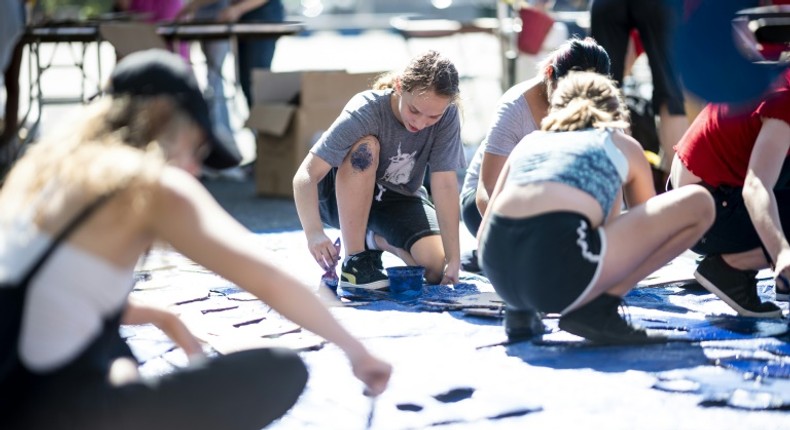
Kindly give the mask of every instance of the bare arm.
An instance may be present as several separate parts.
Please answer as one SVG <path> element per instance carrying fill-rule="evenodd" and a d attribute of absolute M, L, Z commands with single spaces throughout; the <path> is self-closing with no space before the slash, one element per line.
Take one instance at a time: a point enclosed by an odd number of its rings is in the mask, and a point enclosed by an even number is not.
<path fill-rule="evenodd" d="M 339 257 L 331 240 L 324 232 L 323 223 L 320 217 L 318 195 L 318 184 L 332 168 L 327 162 L 312 153 L 308 153 L 296 173 L 293 180 L 294 198 L 298 215 L 307 239 L 309 250 L 318 264 L 325 269 L 324 261 L 336 261 Z"/>
<path fill-rule="evenodd" d="M 191 20 L 195 12 L 202 7 L 215 3 L 220 0 L 191 0 L 181 8 L 175 18 L 177 20 Z"/>
<path fill-rule="evenodd" d="M 446 265 L 441 284 L 455 284 L 459 282 L 460 260 L 459 228 L 460 222 L 460 204 L 458 190 L 458 180 L 455 172 L 450 171 L 436 172 L 431 174 L 431 190 L 436 208 L 445 256 Z"/>
<path fill-rule="evenodd" d="M 138 303 L 130 299 L 123 316 L 122 324 L 152 324 L 161 330 L 181 348 L 190 360 L 200 359 L 205 357 L 200 343 L 197 338 L 193 335 L 182 321 L 174 314 L 166 310 Z"/>
<path fill-rule="evenodd" d="M 613 135 L 614 142 L 621 150 L 628 161 L 629 169 L 628 177 L 623 185 L 624 196 L 627 207 L 633 207 L 644 203 L 650 198 L 655 196 L 652 173 L 649 162 L 645 156 L 642 146 L 637 141 L 627 134 L 620 132 L 615 132 Z"/>
<path fill-rule="evenodd" d="M 507 177 L 509 172 L 509 163 L 506 162 L 503 167 L 490 198 L 489 203 L 489 207 L 493 207 L 499 194 L 500 194 L 504 186 Z M 489 217 L 491 216 L 489 211 L 486 211 L 483 216 L 477 236 L 478 246 L 480 245 L 480 240 L 482 237 L 484 229 L 488 222 Z"/>
<path fill-rule="evenodd" d="M 507 159 L 507 156 L 496 155 L 484 152 L 482 158 L 480 176 L 476 196 L 476 202 L 478 209 L 481 214 L 485 214 L 486 210 L 489 205 L 491 197 L 499 176 Z"/>
<path fill-rule="evenodd" d="M 367 384 L 372 394 L 378 394 L 385 389 L 391 370 L 390 365 L 371 355 L 364 346 L 337 322 L 312 291 L 279 267 L 275 256 L 259 249 L 256 237 L 225 212 L 199 182 L 187 173 L 173 168 L 168 168 L 162 177 L 161 186 L 153 204 L 154 208 L 149 222 L 156 235 L 172 245 L 183 254 L 255 295 L 283 316 L 310 331 L 338 345 L 349 357 L 356 375 Z"/>
<path fill-rule="evenodd" d="M 225 22 L 234 22 L 238 21 L 240 17 L 246 13 L 259 7 L 267 3 L 269 0 L 243 0 L 233 4 L 221 11 L 218 17 L 218 21 Z"/>
<path fill-rule="evenodd" d="M 752 151 L 743 188 L 743 196 L 745 204 L 759 237 L 774 261 L 776 273 L 786 277 L 790 276 L 790 245 L 783 231 L 779 216 L 779 211 L 773 189 L 777 181 L 790 146 L 790 125 L 781 120 L 768 118 L 763 120 L 763 124 Z"/>

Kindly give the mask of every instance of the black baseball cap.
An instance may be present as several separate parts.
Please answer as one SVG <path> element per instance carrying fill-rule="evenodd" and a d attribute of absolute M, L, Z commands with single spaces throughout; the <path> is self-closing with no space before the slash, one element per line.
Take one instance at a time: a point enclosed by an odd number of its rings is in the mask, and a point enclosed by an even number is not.
<path fill-rule="evenodd" d="M 241 161 L 241 156 L 234 142 L 224 133 L 218 133 L 212 125 L 207 104 L 197 83 L 194 73 L 182 57 L 163 49 L 150 49 L 133 53 L 123 58 L 116 66 L 111 75 L 109 92 L 114 95 L 151 96 L 167 95 L 173 98 L 179 107 L 203 129 L 211 149 L 203 164 L 211 168 L 222 169 L 237 166 Z"/>

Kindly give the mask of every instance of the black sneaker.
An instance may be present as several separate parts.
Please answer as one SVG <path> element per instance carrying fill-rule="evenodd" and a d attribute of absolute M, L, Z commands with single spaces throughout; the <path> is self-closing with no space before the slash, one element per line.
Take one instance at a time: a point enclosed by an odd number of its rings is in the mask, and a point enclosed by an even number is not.
<path fill-rule="evenodd" d="M 366 250 L 350 256 L 345 259 L 341 267 L 340 286 L 346 288 L 383 289 L 388 287 L 389 283 L 387 275 L 383 272 L 383 265 L 381 259 L 382 251 Z"/>
<path fill-rule="evenodd" d="M 545 327 L 541 320 L 540 314 L 536 311 L 532 310 L 519 310 L 508 308 L 505 311 L 504 325 L 506 333 L 510 342 L 515 342 L 530 339 L 546 332 Z"/>
<path fill-rule="evenodd" d="M 669 340 L 664 336 L 649 334 L 643 329 L 631 326 L 619 313 L 618 309 L 623 303 L 622 298 L 607 294 L 602 294 L 583 306 L 561 316 L 558 325 L 560 329 L 585 338 L 595 343 L 608 345 L 625 344 L 641 344 L 660 343 Z"/>
<path fill-rule="evenodd" d="M 782 310 L 772 302 L 762 302 L 757 293 L 756 271 L 736 269 L 730 266 L 718 255 L 709 255 L 704 258 L 693 275 L 704 288 L 718 297 L 735 310 L 739 315 L 749 317 L 782 318 Z"/>
<path fill-rule="evenodd" d="M 468 272 L 478 274 L 482 273 L 482 269 L 479 265 L 477 251 L 476 249 L 469 252 L 462 254 L 461 259 L 461 269 Z"/>

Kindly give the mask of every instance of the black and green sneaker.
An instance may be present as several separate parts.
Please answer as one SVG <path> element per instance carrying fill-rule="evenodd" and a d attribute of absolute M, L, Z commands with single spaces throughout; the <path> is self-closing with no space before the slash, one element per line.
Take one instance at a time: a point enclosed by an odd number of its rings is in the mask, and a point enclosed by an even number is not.
<path fill-rule="evenodd" d="M 383 265 L 381 261 L 382 251 L 374 250 L 366 250 L 347 257 L 344 261 L 341 268 L 340 287 L 347 288 L 360 288 L 378 290 L 389 287 L 389 280 L 383 269 Z"/>

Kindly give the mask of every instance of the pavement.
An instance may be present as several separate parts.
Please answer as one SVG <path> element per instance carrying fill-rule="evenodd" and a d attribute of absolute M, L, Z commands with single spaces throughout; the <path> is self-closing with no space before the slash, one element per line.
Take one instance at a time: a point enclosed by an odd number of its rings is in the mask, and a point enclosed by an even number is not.
<path fill-rule="evenodd" d="M 569 428 L 658 429 L 790 429 L 790 357 L 787 318 L 772 321 L 741 319 L 712 295 L 684 283 L 693 271 L 695 255 L 686 254 L 644 281 L 628 298 L 628 313 L 633 321 L 677 336 L 677 341 L 646 347 L 602 347 L 587 344 L 556 329 L 556 317 L 549 315 L 544 320 L 551 332 L 534 342 L 508 343 L 501 325 L 501 308 L 486 278 L 465 272 L 461 283 L 453 287 L 424 286 L 419 296 L 403 299 L 384 294 L 367 295 L 341 290 L 340 303 L 333 302 L 332 313 L 375 352 L 393 363 L 395 369 L 389 391 L 375 400 L 366 398 L 339 349 L 283 320 L 241 290 L 172 251 L 164 249 L 153 253 L 139 271 L 135 295 L 175 310 L 206 342 L 206 352 L 214 354 L 256 346 L 284 345 L 299 349 L 311 372 L 306 391 L 288 414 L 269 427 L 275 429 L 397 429 L 438 427 L 464 429 Z M 371 31 L 352 37 L 329 32 L 281 39 L 273 66 L 276 71 L 309 68 L 357 68 L 368 71 L 402 67 L 411 54 L 430 46 L 454 57 L 464 78 L 464 140 L 470 154 L 486 129 L 487 116 L 501 92 L 499 50 L 494 39 L 481 35 L 405 41 L 392 32 Z M 208 189 L 233 216 L 260 237 L 261 249 L 270 250 L 284 268 L 317 289 L 321 271 L 307 255 L 293 200 L 258 197 L 252 177 L 241 180 L 203 179 Z M 185 355 L 151 326 L 126 327 L 123 332 L 142 362 L 141 371 L 148 376 L 167 373 L 187 364 Z M 60 128 L 65 107 L 47 106 L 44 110 L 43 131 Z M 236 135 L 249 162 L 254 158 L 254 137 L 241 128 Z M 772 299 L 772 282 L 763 272 L 759 291 L 764 299 Z M 243 103 L 234 100 L 234 120 L 237 126 L 245 114 Z M 475 240 L 460 226 L 463 249 L 472 249 Z M 69 89 L 57 78 L 46 87 L 55 92 Z M 385 267 L 401 264 L 394 256 L 385 255 Z"/>

